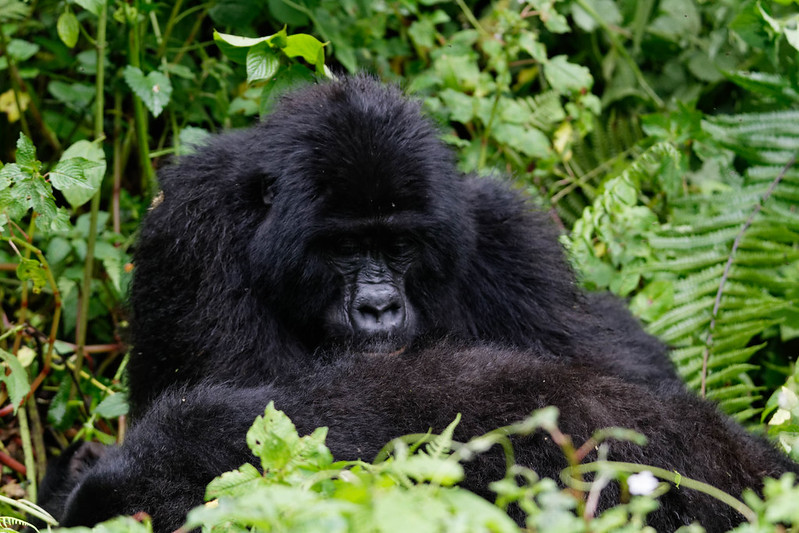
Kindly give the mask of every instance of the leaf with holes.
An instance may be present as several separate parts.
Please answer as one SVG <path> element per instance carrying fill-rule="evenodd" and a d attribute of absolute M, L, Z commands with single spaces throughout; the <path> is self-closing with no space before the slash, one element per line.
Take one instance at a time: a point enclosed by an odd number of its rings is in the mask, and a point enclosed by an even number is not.
<path fill-rule="evenodd" d="M 154 71 L 145 76 L 140 69 L 129 65 L 124 70 L 123 75 L 126 82 L 133 91 L 143 102 L 148 109 L 155 117 L 159 116 L 163 109 L 168 103 L 170 99 L 172 91 L 171 83 L 168 77 L 158 71 Z"/>

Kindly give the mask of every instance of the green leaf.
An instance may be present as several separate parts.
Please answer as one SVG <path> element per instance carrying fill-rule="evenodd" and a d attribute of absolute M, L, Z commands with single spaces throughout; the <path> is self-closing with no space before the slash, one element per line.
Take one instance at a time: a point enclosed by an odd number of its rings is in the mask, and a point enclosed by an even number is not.
<path fill-rule="evenodd" d="M 129 412 L 129 405 L 126 395 L 122 393 L 115 393 L 107 396 L 98 404 L 93 413 L 105 418 L 114 418 L 125 415 Z"/>
<path fill-rule="evenodd" d="M 57 214 L 55 203 L 50 186 L 44 179 L 40 177 L 25 179 L 18 182 L 11 190 L 13 199 L 26 209 L 33 209 L 41 218 L 44 227 L 48 227 L 55 218 Z"/>
<path fill-rule="evenodd" d="M 80 188 L 91 189 L 84 174 L 84 168 L 94 168 L 97 164 L 82 158 L 74 157 L 76 158 L 62 159 L 48 175 L 51 183 L 56 189 L 63 190 L 74 188 Z"/>
<path fill-rule="evenodd" d="M 79 35 L 79 24 L 76 16 L 70 11 L 66 11 L 59 16 L 57 23 L 57 32 L 59 37 L 66 46 L 72 49 L 77 43 Z"/>
<path fill-rule="evenodd" d="M 206 144 L 211 135 L 206 129 L 195 127 L 186 127 L 181 130 L 179 135 L 180 145 L 180 150 L 178 151 L 178 155 L 184 155 L 196 152 L 198 148 Z"/>
<path fill-rule="evenodd" d="M 548 156 L 550 152 L 550 142 L 548 137 L 541 131 L 532 127 L 526 127 L 514 124 L 506 123 L 499 123 L 491 131 L 491 136 L 498 142 L 533 158 L 544 158 Z"/>
<path fill-rule="evenodd" d="M 99 16 L 102 7 L 106 5 L 106 0 L 74 0 L 74 2 L 90 12 L 96 16 Z"/>
<path fill-rule="evenodd" d="M 309 22 L 307 15 L 302 11 L 289 6 L 284 0 L 268 0 L 268 5 L 269 11 L 273 14 L 276 19 L 292 26 L 306 26 Z"/>
<path fill-rule="evenodd" d="M 263 417 L 258 417 L 247 434 L 247 442 L 254 455 L 260 458 L 264 470 L 279 470 L 286 466 L 292 458 L 294 450 L 299 443 L 299 436 L 293 423 L 285 414 L 274 407 L 274 402 L 269 402 Z"/>
<path fill-rule="evenodd" d="M 33 282 L 33 291 L 38 294 L 46 284 L 47 280 L 46 272 L 41 263 L 33 259 L 21 258 L 16 270 L 17 277 L 22 281 L 29 281 Z"/>
<path fill-rule="evenodd" d="M 18 407 L 30 390 L 30 386 L 27 373 L 16 357 L 11 353 L 0 348 L 0 360 L 5 362 L 10 372 L 0 371 L 0 380 L 4 383 L 14 409 L 15 414 Z"/>
<path fill-rule="evenodd" d="M 263 479 L 261 473 L 252 464 L 246 463 L 237 470 L 225 473 L 211 481 L 207 487 L 205 496 L 206 502 L 216 498 L 228 496 L 234 497 L 246 494 L 252 490 L 254 486 L 254 482 L 259 482 Z"/>
<path fill-rule="evenodd" d="M 0 22 L 19 20 L 26 19 L 31 8 L 25 3 L 18 0 L 5 0 L 0 2 Z"/>
<path fill-rule="evenodd" d="M 73 144 L 65 150 L 57 167 L 63 162 L 75 159 L 79 164 L 83 180 L 77 180 L 81 183 L 63 183 L 63 188 L 53 181 L 53 185 L 60 189 L 69 203 L 74 207 L 79 207 L 91 199 L 99 188 L 106 171 L 105 153 L 97 143 L 93 143 L 86 140 L 82 140 Z"/>
<path fill-rule="evenodd" d="M 277 72 L 280 64 L 277 56 L 266 43 L 251 47 L 248 52 L 246 58 L 247 81 L 252 82 L 272 78 Z"/>
<path fill-rule="evenodd" d="M 315 66 L 318 71 L 324 64 L 324 50 L 325 44 L 321 42 L 311 35 L 303 34 L 298 34 L 294 35 L 289 35 L 286 40 L 286 44 L 282 51 L 289 57 L 301 57 L 308 63 Z"/>
<path fill-rule="evenodd" d="M 100 241 L 96 242 L 95 257 L 102 261 L 104 268 L 117 292 L 122 294 L 122 279 L 124 259 L 124 254 L 123 250 L 106 241 Z"/>
<path fill-rule="evenodd" d="M 39 171 L 41 167 L 41 163 L 36 158 L 36 149 L 32 142 L 24 133 L 20 133 L 16 146 L 17 146 L 16 155 L 16 162 L 22 170 L 31 175 L 36 175 Z"/>
<path fill-rule="evenodd" d="M 158 71 L 152 71 L 146 77 L 139 68 L 129 65 L 124 68 L 123 75 L 125 80 L 128 85 L 155 117 L 159 116 L 163 109 L 169 102 L 172 91 L 172 86 L 168 77 Z"/>
<path fill-rule="evenodd" d="M 552 88 L 562 94 L 576 93 L 590 91 L 593 84 L 593 79 L 588 68 L 569 62 L 567 56 L 563 55 L 552 57 L 545 65 L 544 70 L 545 77 L 552 87 Z"/>
<path fill-rule="evenodd" d="M 71 425 L 75 417 L 75 413 L 69 409 L 69 401 L 72 383 L 71 379 L 61 379 L 56 392 L 51 401 L 47 414 L 47 420 L 57 429 L 61 430 L 65 429 Z"/>
<path fill-rule="evenodd" d="M 241 37 L 236 35 L 226 34 L 214 31 L 213 38 L 215 42 L 224 55 L 233 61 L 240 64 L 246 64 L 249 50 L 258 44 L 270 42 L 277 34 L 258 38 Z"/>
<path fill-rule="evenodd" d="M 13 39 L 8 43 L 7 52 L 18 64 L 28 60 L 38 52 L 40 48 L 38 44 L 33 43 L 19 39 Z"/>
<path fill-rule="evenodd" d="M 474 115 L 474 111 L 475 103 L 472 97 L 454 89 L 446 88 L 439 93 L 439 97 L 447 108 L 451 120 L 464 124 L 468 124 L 472 119 Z"/>
<path fill-rule="evenodd" d="M 428 482 L 444 486 L 450 486 L 463 480 L 464 476 L 464 471 L 462 465 L 452 459 L 430 457 L 426 455 L 419 454 L 411 456 L 404 460 L 390 463 L 389 471 L 412 479 L 418 483 Z"/>

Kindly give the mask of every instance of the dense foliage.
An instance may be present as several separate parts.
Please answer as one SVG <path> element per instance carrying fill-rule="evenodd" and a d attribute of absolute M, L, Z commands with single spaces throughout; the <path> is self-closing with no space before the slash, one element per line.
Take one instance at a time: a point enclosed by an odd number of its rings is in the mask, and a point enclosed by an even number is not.
<path fill-rule="evenodd" d="M 799 143 L 798 10 L 796 2 L 669 0 L 454 0 L 231 0 L 170 2 L 86 0 L 0 1 L 0 291 L 2 295 L 1 357 L 5 368 L 0 402 L 4 496 L 33 498 L 47 457 L 78 437 L 114 443 L 124 435 L 125 298 L 131 270 L 130 253 L 137 225 L 155 191 L 154 169 L 172 154 L 184 153 L 210 132 L 249 124 L 270 109 L 276 95 L 298 81 L 363 69 L 405 85 L 420 96 L 458 153 L 463 171 L 506 174 L 550 208 L 586 285 L 629 297 L 633 311 L 657 334 L 675 347 L 674 359 L 688 383 L 742 421 L 767 431 L 799 459 L 799 381 L 793 365 L 799 343 L 799 171 L 794 163 Z M 570 510 L 577 505 L 548 483 L 534 484 L 540 511 L 602 532 L 627 523 L 627 510 L 619 509 L 619 522 L 582 521 Z M 747 502 L 767 523 L 796 521 L 789 483 L 767 486 L 772 505 Z M 396 472 L 362 467 L 370 485 L 397 479 Z M 348 507 L 334 497 L 329 504 L 333 516 L 344 516 Z M 530 528 L 545 529 L 561 522 L 531 518 Z M 631 508 L 633 529 L 645 511 Z M 415 496 L 409 491 L 405 501 L 412 509 Z"/>

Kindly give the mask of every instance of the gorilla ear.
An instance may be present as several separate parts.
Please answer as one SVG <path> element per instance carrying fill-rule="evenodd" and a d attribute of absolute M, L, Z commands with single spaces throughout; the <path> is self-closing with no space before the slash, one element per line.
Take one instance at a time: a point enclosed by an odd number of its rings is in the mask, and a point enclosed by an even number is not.
<path fill-rule="evenodd" d="M 263 202 L 266 207 L 271 207 L 273 202 L 276 191 L 275 190 L 275 184 L 276 180 L 272 175 L 264 175 L 261 182 L 262 186 L 262 198 Z"/>

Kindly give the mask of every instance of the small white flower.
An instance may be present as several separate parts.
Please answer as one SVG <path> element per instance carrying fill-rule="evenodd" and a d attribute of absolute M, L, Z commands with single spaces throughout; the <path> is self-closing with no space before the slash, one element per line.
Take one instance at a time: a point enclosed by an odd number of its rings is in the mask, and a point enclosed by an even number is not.
<path fill-rule="evenodd" d="M 629 476 L 628 480 L 627 480 L 630 493 L 634 495 L 650 495 L 657 487 L 659 482 L 650 471 L 642 471 L 642 472 Z"/>

